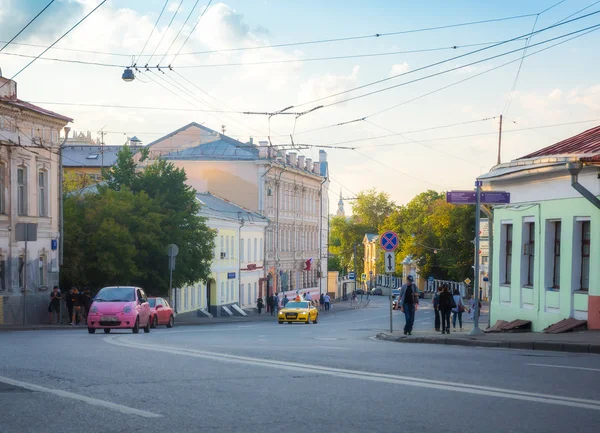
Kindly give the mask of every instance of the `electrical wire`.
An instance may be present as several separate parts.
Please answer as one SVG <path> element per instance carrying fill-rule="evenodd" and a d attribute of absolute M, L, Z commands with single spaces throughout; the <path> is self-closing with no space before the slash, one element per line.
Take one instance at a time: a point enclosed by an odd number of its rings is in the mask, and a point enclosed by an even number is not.
<path fill-rule="evenodd" d="M 196 28 L 200 22 L 210 6 L 212 2 L 212 0 L 210 0 L 197 21 L 187 37 L 169 64 L 173 64 L 183 48 L 186 44 L 189 39 L 194 32 Z"/>
<path fill-rule="evenodd" d="M 156 47 L 149 59 L 146 62 L 146 64 L 150 63 L 150 62 L 158 49 L 162 43 L 176 16 L 183 2 L 183 0 L 181 0 L 168 25 L 161 37 L 159 42 Z"/>
<path fill-rule="evenodd" d="M 155 31 L 160 20 L 169 1 L 170 0 L 166 0 L 160 13 L 150 34 L 138 56 L 134 63 L 134 64 L 138 64 L 139 60 L 147 46 L 154 32 Z M 129 57 L 131 56 L 127 55 L 125 56 Z"/>
<path fill-rule="evenodd" d="M 61 36 L 54 42 L 31 61 L 17 72 L 17 73 L 12 76 L 10 80 L 12 80 L 26 69 L 45 53 L 77 27 L 92 14 L 104 4 L 108 0 L 102 0 L 99 4 L 80 20 L 65 33 Z M 0 88 L 6 85 L 9 81 L 8 79 L 5 83 L 0 86 Z"/>
<path fill-rule="evenodd" d="M 600 0 L 599 0 L 575 12 L 559 21 L 558 23 L 560 23 L 592 7 L 599 3 L 600 3 Z"/>
<path fill-rule="evenodd" d="M 532 33 L 526 33 L 490 46 L 471 51 L 467 53 L 452 57 L 426 65 L 422 67 L 378 80 L 359 86 L 346 90 L 295 105 L 295 107 L 312 104 L 328 99 L 378 84 L 400 77 L 427 69 L 484 51 L 503 45 L 510 42 L 544 32 L 554 28 L 568 24 L 600 13 L 600 10 L 563 22 L 555 24 L 536 31 Z M 518 49 L 504 54 L 504 55 L 509 54 L 512 52 L 520 51 L 523 49 Z M 387 89 L 389 88 L 377 91 L 376 93 Z M 465 67 L 470 65 L 465 65 Z"/>
<path fill-rule="evenodd" d="M 171 43 L 171 44 L 164 54 L 162 56 L 160 62 L 159 60 L 159 64 L 163 62 L 164 58 L 165 58 L 172 47 L 177 40 L 181 32 L 187 23 L 192 14 L 196 8 L 200 0 L 196 0 L 196 1 L 193 7 L 188 15 L 185 20 L 177 34 Z"/>
<path fill-rule="evenodd" d="M 1 49 L 0 47 L 0 53 L 24 31 L 41 15 L 53 4 L 55 0 L 51 0 L 44 8 L 25 25 L 16 35 L 7 42 L 5 44 Z"/>

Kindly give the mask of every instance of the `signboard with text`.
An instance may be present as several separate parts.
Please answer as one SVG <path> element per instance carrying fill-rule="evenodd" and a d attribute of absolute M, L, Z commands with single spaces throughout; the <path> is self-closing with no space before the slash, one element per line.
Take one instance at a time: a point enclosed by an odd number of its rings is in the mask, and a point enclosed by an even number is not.
<path fill-rule="evenodd" d="M 476 195 L 475 191 L 469 190 L 461 190 L 457 191 L 450 191 L 446 192 L 446 202 L 459 205 L 464 204 L 476 204 Z M 510 204 L 510 193 L 502 191 L 482 191 L 480 197 L 481 204 Z"/>

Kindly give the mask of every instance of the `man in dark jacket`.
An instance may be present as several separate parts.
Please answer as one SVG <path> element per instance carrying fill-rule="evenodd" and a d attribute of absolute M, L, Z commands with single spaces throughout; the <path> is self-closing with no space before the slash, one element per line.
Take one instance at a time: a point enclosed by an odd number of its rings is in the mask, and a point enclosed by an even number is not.
<path fill-rule="evenodd" d="M 441 312 L 439 308 L 439 297 L 442 291 L 442 287 L 440 286 L 437 290 L 433 297 L 432 302 L 434 310 L 435 318 L 435 322 L 434 326 L 436 331 L 440 331 L 441 319 Z"/>
<path fill-rule="evenodd" d="M 439 309 L 441 314 L 442 326 L 442 334 L 450 334 L 450 317 L 454 302 L 453 295 L 449 292 L 447 284 L 442 284 L 442 291 L 439 296 Z"/>
<path fill-rule="evenodd" d="M 405 320 L 404 335 L 411 335 L 414 323 L 415 313 L 418 307 L 419 299 L 419 292 L 418 288 L 414 283 L 414 278 L 412 275 L 408 275 L 407 280 L 407 284 L 403 285 L 400 291 L 398 304 L 400 305 L 400 309 L 404 312 Z"/>

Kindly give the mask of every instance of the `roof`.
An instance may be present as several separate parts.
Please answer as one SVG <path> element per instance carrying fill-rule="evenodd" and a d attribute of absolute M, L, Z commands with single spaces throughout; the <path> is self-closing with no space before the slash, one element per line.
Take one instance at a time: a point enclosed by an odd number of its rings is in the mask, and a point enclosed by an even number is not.
<path fill-rule="evenodd" d="M 116 162 L 118 153 L 125 145 L 110 145 L 104 146 L 90 145 L 70 146 L 68 145 L 63 148 L 63 167 L 98 167 L 98 168 L 111 166 Z M 142 146 L 129 146 L 134 152 Z"/>
<path fill-rule="evenodd" d="M 219 217 L 217 218 L 239 221 L 241 216 L 244 221 L 257 222 L 262 222 L 267 223 L 268 219 L 258 214 L 222 198 L 212 194 L 209 191 L 204 193 L 197 193 L 195 198 L 201 203 L 201 208 L 198 214 L 207 218 L 214 217 Z"/>
<path fill-rule="evenodd" d="M 176 135 L 181 132 L 194 126 L 207 132 L 212 133 L 218 134 L 217 132 L 200 124 L 196 122 L 190 122 L 190 123 L 162 137 L 161 137 L 154 141 L 148 144 L 147 147 L 151 147 L 152 146 Z"/>
<path fill-rule="evenodd" d="M 597 126 L 579 134 L 524 156 L 517 159 L 526 159 L 546 156 L 567 155 L 573 155 L 589 157 L 600 153 L 600 126 Z"/>
<path fill-rule="evenodd" d="M 365 234 L 365 236 L 368 242 L 373 242 L 377 240 L 379 236 L 378 234 Z"/>
<path fill-rule="evenodd" d="M 223 159 L 230 160 L 234 159 L 239 160 L 247 160 L 251 161 L 259 158 L 258 148 L 251 144 L 245 144 L 225 136 L 221 136 L 221 138 L 217 140 L 201 144 L 197 146 L 182 150 L 169 153 L 160 157 L 166 159 L 189 160 Z"/>
<path fill-rule="evenodd" d="M 19 108 L 28 110 L 33 111 L 39 114 L 52 117 L 67 122 L 73 122 L 73 119 L 54 112 L 35 105 L 17 98 L 0 98 L 0 102 Z"/>

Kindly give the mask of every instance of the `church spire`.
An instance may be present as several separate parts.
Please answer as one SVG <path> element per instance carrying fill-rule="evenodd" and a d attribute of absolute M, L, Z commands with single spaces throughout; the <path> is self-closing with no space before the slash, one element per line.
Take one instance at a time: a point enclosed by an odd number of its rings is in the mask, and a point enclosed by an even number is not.
<path fill-rule="evenodd" d="M 336 213 L 337 216 L 345 216 L 344 204 L 342 196 L 342 192 L 340 188 L 340 197 L 338 203 L 338 209 Z"/>

